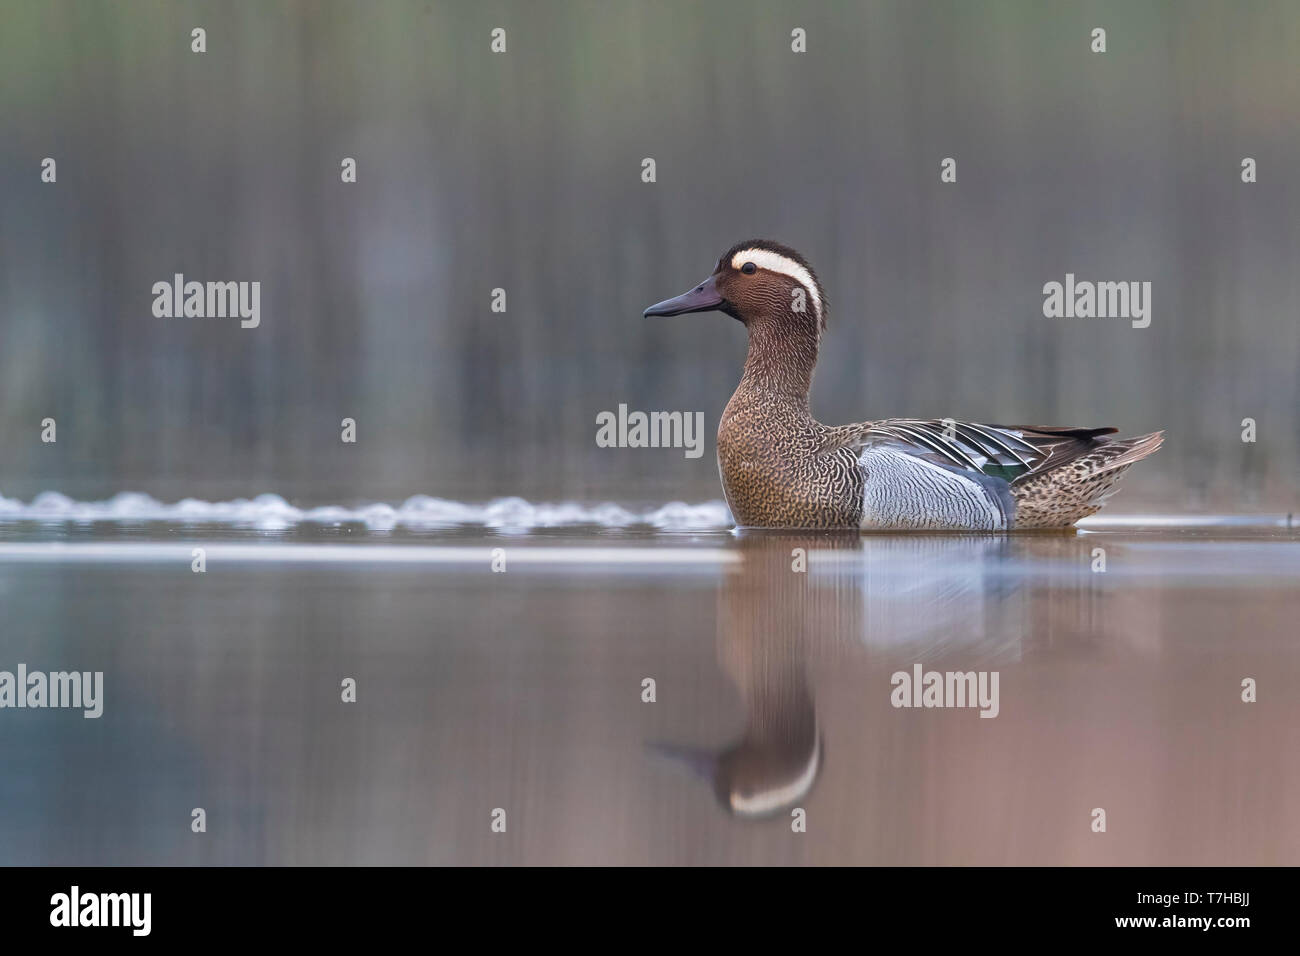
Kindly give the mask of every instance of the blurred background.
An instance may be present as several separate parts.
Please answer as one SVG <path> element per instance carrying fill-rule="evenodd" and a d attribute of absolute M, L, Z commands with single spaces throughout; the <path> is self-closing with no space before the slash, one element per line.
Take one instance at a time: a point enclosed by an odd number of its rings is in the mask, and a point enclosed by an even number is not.
<path fill-rule="evenodd" d="M 1294 510 L 1300 453 L 1300 71 L 1300 6 L 1290 2 L 1184 3 L 633 2 L 0 2 L 0 493 L 25 499 L 49 488 L 86 499 L 134 489 L 167 499 L 280 493 L 297 504 L 402 499 L 417 492 L 478 501 L 496 495 L 646 502 L 719 498 L 712 434 L 744 360 L 743 329 L 720 314 L 644 321 L 640 310 L 701 280 L 730 243 L 756 235 L 788 242 L 811 258 L 830 294 L 830 323 L 812 404 L 826 422 L 904 415 L 1170 430 L 1165 450 L 1132 474 L 1114 509 Z M 1043 318 L 1041 286 L 1070 272 L 1082 279 L 1151 281 L 1152 325 L 1139 331 L 1123 320 Z M 618 408 L 704 411 L 710 443 L 699 460 L 672 450 L 596 448 L 595 416 Z M 234 319 L 154 318 L 151 287 L 180 271 L 187 279 L 261 281 L 261 327 L 244 331 Z M 338 440 L 343 417 L 358 421 L 357 445 Z M 58 420 L 58 443 L 39 441 L 44 417 Z M 57 184 L 40 182 L 42 158 L 57 159 Z M 939 182 L 944 157 L 957 159 L 957 184 Z M 1258 183 L 1241 183 L 1241 159 L 1258 161 Z M 340 182 L 342 158 L 357 159 L 358 182 Z M 1107 29 L 1107 53 L 1090 52 L 1092 28 Z M 190 52 L 192 28 L 207 30 L 207 53 Z M 507 53 L 489 52 L 494 27 L 507 30 Z M 807 30 L 807 53 L 791 53 L 792 28 Z M 1244 417 L 1258 422 L 1258 443 L 1241 443 Z M 490 311 L 495 287 L 507 290 L 507 313 Z M 643 158 L 656 159 L 657 182 L 641 182 Z"/>

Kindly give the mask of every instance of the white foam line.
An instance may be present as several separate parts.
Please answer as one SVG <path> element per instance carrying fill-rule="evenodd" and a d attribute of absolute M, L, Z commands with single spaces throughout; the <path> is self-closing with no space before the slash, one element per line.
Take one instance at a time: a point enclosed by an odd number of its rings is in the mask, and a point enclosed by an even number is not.
<path fill-rule="evenodd" d="M 475 525 L 514 530 L 587 524 L 616 528 L 644 524 L 664 530 L 695 530 L 729 527 L 732 517 L 723 502 L 714 501 L 691 505 L 676 500 L 647 512 L 635 512 L 613 503 L 589 505 L 574 502 L 533 504 L 519 497 L 498 498 L 483 504 L 469 504 L 421 495 L 410 497 L 397 508 L 382 502 L 351 508 L 331 505 L 302 509 L 275 494 L 263 494 L 251 499 L 211 502 L 188 498 L 170 505 L 141 493 L 123 492 L 106 501 L 79 502 L 57 492 L 47 490 L 28 503 L 0 496 L 0 521 L 34 521 L 44 523 L 137 522 L 216 523 L 276 529 L 302 524 L 334 525 L 357 522 L 383 531 L 397 526 L 428 527 Z"/>
<path fill-rule="evenodd" d="M 206 561 L 249 563 L 424 564 L 480 565 L 488 569 L 493 558 L 494 547 L 384 546 L 333 544 L 239 544 L 197 541 L 183 544 L 135 542 L 23 542 L 0 543 L 0 562 L 63 562 L 76 561 L 142 563 L 169 561 L 191 562 L 193 548 L 204 548 Z M 741 557 L 735 552 L 718 548 L 624 548 L 504 546 L 507 566 L 563 564 L 638 565 L 713 565 L 737 563 Z"/>

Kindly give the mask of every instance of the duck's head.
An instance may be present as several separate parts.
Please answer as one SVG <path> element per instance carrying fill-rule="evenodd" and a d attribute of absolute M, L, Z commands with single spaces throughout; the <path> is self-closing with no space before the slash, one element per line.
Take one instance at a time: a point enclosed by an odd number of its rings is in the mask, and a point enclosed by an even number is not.
<path fill-rule="evenodd" d="M 739 319 L 749 327 L 761 323 L 810 327 L 816 336 L 826 326 L 827 300 L 816 274 L 806 259 L 793 249 L 769 240 L 749 240 L 735 245 L 720 257 L 712 274 L 703 282 L 686 293 L 651 306 L 644 311 L 644 316 L 672 316 L 695 312 L 720 311 Z"/>
<path fill-rule="evenodd" d="M 814 724 L 812 734 L 805 739 L 761 742 L 746 738 L 719 754 L 707 750 L 652 743 L 651 750 L 688 770 L 710 784 L 718 801 L 731 815 L 749 819 L 770 817 L 795 806 L 808 795 L 819 776 L 824 762 L 823 741 Z"/>

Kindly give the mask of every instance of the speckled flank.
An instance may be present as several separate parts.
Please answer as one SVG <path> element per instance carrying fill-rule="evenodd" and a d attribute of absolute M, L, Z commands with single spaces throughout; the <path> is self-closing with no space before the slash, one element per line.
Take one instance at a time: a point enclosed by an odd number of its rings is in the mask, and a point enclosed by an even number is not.
<path fill-rule="evenodd" d="M 988 531 L 1066 527 L 1098 510 L 1128 466 L 1159 448 L 1161 433 L 1121 440 L 1107 437 L 1115 429 L 1044 426 L 996 426 L 957 421 L 884 420 L 827 427 L 810 414 L 809 393 L 829 304 L 811 265 L 793 249 L 765 240 L 748 240 L 722 255 L 710 280 L 723 302 L 704 307 L 647 313 L 670 314 L 716 308 L 745 323 L 750 344 L 741 380 L 721 417 L 717 439 L 719 471 L 726 499 L 739 525 L 750 527 L 849 528 L 904 530 Z M 804 297 L 792 294 L 805 277 L 813 284 Z M 817 306 L 801 312 L 791 306 L 803 297 Z"/>

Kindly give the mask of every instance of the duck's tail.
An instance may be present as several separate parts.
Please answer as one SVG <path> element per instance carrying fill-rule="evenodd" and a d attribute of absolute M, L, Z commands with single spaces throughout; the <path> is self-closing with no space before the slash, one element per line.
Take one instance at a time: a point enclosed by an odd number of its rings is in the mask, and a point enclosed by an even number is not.
<path fill-rule="evenodd" d="M 1132 464 L 1154 453 L 1162 445 L 1164 432 L 1161 431 L 1125 439 L 1089 437 L 1091 445 L 1053 467 L 1049 460 L 1047 468 L 1030 473 L 1012 484 L 1011 491 L 1017 503 L 1013 526 L 1017 529 L 1065 528 L 1100 510 L 1108 498 L 1117 491 L 1120 478 Z"/>

